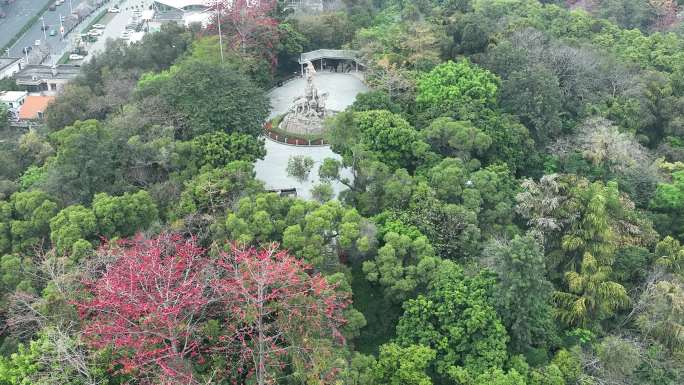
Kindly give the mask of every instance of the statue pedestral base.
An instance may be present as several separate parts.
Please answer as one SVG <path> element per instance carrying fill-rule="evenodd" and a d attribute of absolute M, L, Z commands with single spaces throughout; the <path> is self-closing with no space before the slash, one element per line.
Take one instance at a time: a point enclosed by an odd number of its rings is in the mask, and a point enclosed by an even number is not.
<path fill-rule="evenodd" d="M 304 135 L 322 135 L 324 128 L 323 124 L 326 117 L 332 115 L 332 111 L 325 111 L 321 116 L 317 115 L 313 116 L 304 116 L 290 112 L 285 115 L 278 128 L 281 130 L 295 134 Z"/>

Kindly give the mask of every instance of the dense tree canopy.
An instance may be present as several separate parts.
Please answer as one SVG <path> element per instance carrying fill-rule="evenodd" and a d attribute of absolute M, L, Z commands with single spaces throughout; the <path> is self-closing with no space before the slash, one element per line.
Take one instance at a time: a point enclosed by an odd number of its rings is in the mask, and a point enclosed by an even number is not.
<path fill-rule="evenodd" d="M 25 129 L 0 108 L 0 385 L 115 385 L 129 384 L 340 385 L 680 385 L 684 376 L 684 33 L 680 17 L 684 2 L 671 0 L 323 0 L 323 10 L 302 2 L 236 0 L 212 3 L 208 25 L 166 23 L 137 42 L 111 39 L 49 105 L 45 119 Z M 369 90 L 325 117 L 324 138 L 329 147 L 288 147 L 261 137 L 266 118 L 283 119 L 268 109 L 292 102 L 267 92 L 298 73 L 301 52 L 322 49 L 354 49 L 362 74 L 318 71 L 314 82 L 337 106 L 345 81 L 328 88 L 327 79 L 361 76 Z M 312 190 L 291 192 L 280 177 Z M 11 78 L 0 82 L 0 91 L 19 89 Z M 326 67 L 345 64 L 329 58 Z"/>

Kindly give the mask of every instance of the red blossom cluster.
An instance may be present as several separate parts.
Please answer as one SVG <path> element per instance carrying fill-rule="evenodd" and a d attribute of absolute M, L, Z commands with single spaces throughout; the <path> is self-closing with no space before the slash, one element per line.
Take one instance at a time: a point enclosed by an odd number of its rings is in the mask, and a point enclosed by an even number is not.
<path fill-rule="evenodd" d="M 193 238 L 186 239 L 176 234 L 165 234 L 149 240 L 139 237 L 112 245 L 104 245 L 100 252 L 113 253 L 116 259 L 100 277 L 86 284 L 91 298 L 77 304 L 84 323 L 84 337 L 96 348 L 112 347 L 121 357 L 118 362 L 125 372 L 141 378 L 157 378 L 169 383 L 194 384 L 193 365 L 202 363 L 206 354 L 221 354 L 245 378 L 255 377 L 257 384 L 267 384 L 272 375 L 294 359 L 304 362 L 314 350 L 315 342 L 324 339 L 345 343 L 339 328 L 346 323 L 342 313 L 351 302 L 348 294 L 340 292 L 321 275 L 313 272 L 309 266 L 273 245 L 263 249 L 231 247 L 231 252 L 221 253 L 220 258 L 209 258 L 205 250 L 197 246 Z M 200 331 L 209 319 L 217 320 L 223 325 L 218 343 L 207 344 Z"/>
<path fill-rule="evenodd" d="M 277 0 L 217 0 L 212 5 L 214 16 L 212 22 L 208 27 L 208 31 L 217 31 L 217 26 L 220 21 L 222 32 L 226 36 L 229 45 L 237 54 L 245 55 L 249 52 L 256 53 L 269 61 L 273 69 L 277 64 L 277 56 L 275 48 L 280 38 L 278 30 L 278 21 L 271 15 L 277 6 Z"/>

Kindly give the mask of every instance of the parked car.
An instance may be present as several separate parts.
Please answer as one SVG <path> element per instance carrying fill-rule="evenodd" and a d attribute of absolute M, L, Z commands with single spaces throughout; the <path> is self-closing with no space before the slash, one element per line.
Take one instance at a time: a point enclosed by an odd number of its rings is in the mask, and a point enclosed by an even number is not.
<path fill-rule="evenodd" d="M 105 29 L 106 27 L 105 25 L 101 24 L 94 24 L 93 23 L 92 28 L 97 29 Z"/>
<path fill-rule="evenodd" d="M 55 4 L 51 4 L 48 8 L 49 11 L 55 11 L 56 9 L 56 8 Z"/>
<path fill-rule="evenodd" d="M 70 54 L 69 56 L 69 60 L 83 60 L 84 58 L 84 56 L 79 54 Z"/>
<path fill-rule="evenodd" d="M 56 36 L 56 31 L 57 30 L 53 29 L 49 31 L 49 36 Z"/>
<path fill-rule="evenodd" d="M 35 46 L 39 46 L 41 45 L 41 41 L 39 40 L 35 40 L 34 44 Z"/>
<path fill-rule="evenodd" d="M 113 7 L 112 7 L 108 9 L 108 12 L 111 13 L 118 13 L 120 12 L 119 8 Z"/>
<path fill-rule="evenodd" d="M 103 31 L 99 29 L 91 29 L 88 33 L 89 35 L 94 36 L 101 36 L 103 33 Z"/>

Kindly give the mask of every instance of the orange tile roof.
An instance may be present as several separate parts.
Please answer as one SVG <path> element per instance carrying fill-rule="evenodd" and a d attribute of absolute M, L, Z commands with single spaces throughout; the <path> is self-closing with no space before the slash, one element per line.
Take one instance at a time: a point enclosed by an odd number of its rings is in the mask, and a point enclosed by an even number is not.
<path fill-rule="evenodd" d="M 27 96 L 24 101 L 24 103 L 21 107 L 19 111 L 19 119 L 24 120 L 34 120 L 39 118 L 38 113 L 40 112 L 44 112 L 50 102 L 51 102 L 56 98 L 53 96 Z"/>

